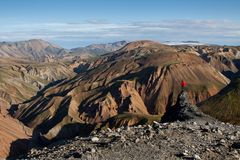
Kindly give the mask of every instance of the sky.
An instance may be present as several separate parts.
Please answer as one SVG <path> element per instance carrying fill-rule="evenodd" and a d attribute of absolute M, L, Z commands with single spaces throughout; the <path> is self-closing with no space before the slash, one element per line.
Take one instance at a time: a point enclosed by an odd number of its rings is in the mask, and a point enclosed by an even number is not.
<path fill-rule="evenodd" d="M 0 0 L 0 41 L 17 41 L 33 39 L 42 39 L 59 45 L 66 48 L 71 48 L 83 46 L 95 43 L 105 43 L 123 40 L 132 41 L 146 39 L 163 42 L 168 41 L 187 41 L 192 40 L 204 43 L 232 45 L 240 45 L 240 0 Z"/>

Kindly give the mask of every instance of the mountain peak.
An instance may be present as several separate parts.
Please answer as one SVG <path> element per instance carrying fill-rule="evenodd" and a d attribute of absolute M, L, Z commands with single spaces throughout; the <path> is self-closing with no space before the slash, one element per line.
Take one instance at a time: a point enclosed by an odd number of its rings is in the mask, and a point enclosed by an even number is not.
<path fill-rule="evenodd" d="M 152 46 L 158 46 L 163 45 L 158 42 L 147 40 L 141 40 L 139 41 L 134 41 L 127 44 L 123 49 L 126 50 L 133 50 L 139 48 L 147 47 Z"/>
<path fill-rule="evenodd" d="M 10 42 L 6 42 L 0 43 L 0 55 L 1 57 L 16 58 L 16 57 L 21 58 L 27 58 L 39 61 L 41 61 L 50 56 L 54 56 L 59 54 L 62 53 L 63 48 L 40 39 L 31 39 L 26 41 Z"/>

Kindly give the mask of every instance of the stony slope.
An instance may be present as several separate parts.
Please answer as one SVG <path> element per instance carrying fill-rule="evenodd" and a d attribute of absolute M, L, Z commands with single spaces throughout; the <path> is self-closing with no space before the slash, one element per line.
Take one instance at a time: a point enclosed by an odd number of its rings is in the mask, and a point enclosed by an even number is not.
<path fill-rule="evenodd" d="M 228 83 L 228 79 L 221 74 L 199 57 L 195 55 L 177 51 L 174 47 L 169 46 L 150 41 L 138 41 L 131 43 L 117 51 L 103 56 L 91 64 L 91 69 L 78 75 L 73 78 L 64 81 L 43 91 L 35 97 L 26 103 L 18 105 L 18 109 L 14 116 L 30 127 L 41 133 L 42 140 L 53 140 L 86 134 L 100 124 L 113 117 L 122 114 L 129 113 L 151 118 L 155 115 L 161 116 L 166 111 L 166 107 L 175 104 L 178 95 L 181 89 L 179 84 L 183 79 L 189 83 L 188 88 L 191 102 L 200 102 L 215 94 Z M 139 118 L 128 118 L 130 120 L 124 123 L 131 125 L 138 123 Z"/>
<path fill-rule="evenodd" d="M 227 122 L 234 124 L 240 125 L 240 103 L 239 99 L 240 95 L 240 78 L 239 78 L 232 80 L 232 81 L 228 86 L 223 89 L 216 95 L 205 101 L 199 105 L 202 111 L 222 121 Z"/>
<path fill-rule="evenodd" d="M 189 122 L 177 122 L 160 124 L 155 122 L 153 125 L 141 125 L 133 127 L 123 127 L 112 130 L 110 129 L 103 130 L 86 138 L 76 137 L 70 140 L 65 140 L 59 141 L 47 147 L 41 148 L 35 148 L 19 158 L 52 159 L 81 159 L 85 160 L 98 159 L 119 160 L 126 159 L 153 160 L 165 159 L 168 160 L 185 159 L 198 160 L 203 159 L 226 160 L 238 160 L 240 157 L 240 144 L 239 139 L 240 137 L 239 126 L 235 126 L 218 122 L 211 123 L 202 121 L 191 121 Z"/>

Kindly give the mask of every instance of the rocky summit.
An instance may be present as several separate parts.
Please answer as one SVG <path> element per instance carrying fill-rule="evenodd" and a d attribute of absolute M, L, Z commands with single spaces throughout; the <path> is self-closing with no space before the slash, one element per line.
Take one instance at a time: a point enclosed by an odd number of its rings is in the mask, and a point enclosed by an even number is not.
<path fill-rule="evenodd" d="M 152 125 L 140 125 L 132 127 L 122 127 L 112 130 L 108 128 L 97 133 L 93 133 L 88 137 L 76 137 L 70 140 L 64 140 L 58 141 L 44 148 L 33 148 L 25 155 L 17 157 L 21 159 L 74 159 L 107 159 L 112 160 L 119 159 L 140 159 L 144 160 L 159 159 L 173 160 L 178 159 L 189 159 L 196 160 L 207 159 L 224 160 L 222 159 L 231 160 L 238 160 L 240 157 L 240 140 L 239 142 L 240 134 L 240 127 L 218 122 L 210 123 L 206 121 L 188 121 L 180 122 L 180 121 L 169 123 L 159 123 L 154 121 Z"/>
<path fill-rule="evenodd" d="M 92 132 L 88 137 L 80 137 L 78 136 L 70 140 L 63 140 L 53 143 L 46 147 L 42 148 L 35 147 L 26 154 L 19 157 L 21 159 L 62 159 L 60 158 L 69 159 L 118 159 L 170 159 L 190 159 L 194 160 L 209 159 L 215 159 L 238 160 L 240 157 L 240 130 L 239 132 L 240 126 L 235 126 L 230 124 L 226 124 L 215 120 L 209 116 L 204 114 L 188 101 L 186 90 L 179 93 L 177 105 L 171 111 L 172 116 L 175 115 L 175 119 L 174 122 L 170 122 L 160 123 L 154 120 L 151 125 L 147 124 L 132 126 L 124 126 L 112 129 L 106 128 Z"/>

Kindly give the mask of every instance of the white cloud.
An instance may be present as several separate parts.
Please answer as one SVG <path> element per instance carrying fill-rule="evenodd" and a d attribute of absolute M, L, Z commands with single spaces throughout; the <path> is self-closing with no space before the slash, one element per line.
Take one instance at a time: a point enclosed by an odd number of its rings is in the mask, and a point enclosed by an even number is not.
<path fill-rule="evenodd" d="M 93 20 L 95 21 L 87 21 L 80 23 L 40 23 L 30 24 L 0 25 L 0 41 L 10 41 L 23 40 L 35 38 L 41 38 L 46 40 L 55 41 L 62 41 L 60 42 L 69 41 L 84 41 L 84 40 L 89 42 L 99 40 L 97 41 L 116 40 L 120 40 L 125 39 L 129 40 L 142 39 L 167 40 L 200 40 L 206 42 L 217 43 L 221 43 L 228 42 L 232 38 L 231 43 L 239 43 L 240 35 L 240 21 L 218 20 L 167 20 L 156 22 L 134 22 L 118 23 L 114 23 L 103 21 Z"/>

